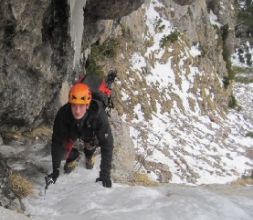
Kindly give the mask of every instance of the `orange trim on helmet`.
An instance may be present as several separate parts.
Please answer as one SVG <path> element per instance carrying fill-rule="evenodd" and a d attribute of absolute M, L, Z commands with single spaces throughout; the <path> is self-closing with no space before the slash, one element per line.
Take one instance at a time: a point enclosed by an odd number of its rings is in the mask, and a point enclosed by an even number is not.
<path fill-rule="evenodd" d="M 89 105 L 91 101 L 92 97 L 91 92 L 89 88 L 86 84 L 82 83 L 77 83 L 73 85 L 74 86 L 70 89 L 69 96 L 69 103 L 74 104 L 82 104 Z"/>

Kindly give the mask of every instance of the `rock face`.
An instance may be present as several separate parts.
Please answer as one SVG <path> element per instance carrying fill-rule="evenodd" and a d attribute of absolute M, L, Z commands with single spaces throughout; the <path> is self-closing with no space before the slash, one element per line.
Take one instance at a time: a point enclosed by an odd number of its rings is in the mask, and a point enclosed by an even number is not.
<path fill-rule="evenodd" d="M 181 171 L 181 178 L 187 182 L 196 183 L 201 177 L 195 170 L 196 166 L 190 167 L 185 159 L 190 153 L 183 150 L 191 145 L 185 137 L 180 138 L 179 130 L 185 133 L 193 131 L 191 126 L 195 124 L 190 113 L 186 113 L 190 108 L 195 114 L 198 110 L 212 122 L 219 123 L 219 119 L 224 117 L 228 109 L 229 97 L 231 93 L 231 86 L 225 87 L 223 81 L 229 74 L 229 51 L 233 50 L 234 36 L 234 23 L 235 11 L 230 1 L 223 1 L 218 4 L 213 1 L 203 1 L 181 2 L 169 0 L 153 1 L 120 20 L 120 28 L 112 30 L 111 35 L 119 41 L 118 54 L 110 61 L 101 59 L 101 66 L 108 68 L 115 65 L 118 70 L 120 79 L 114 88 L 117 99 L 116 107 L 118 111 L 135 130 L 131 130 L 132 139 L 135 145 L 137 164 L 138 171 L 146 170 L 157 175 L 160 182 L 167 182 Z M 187 94 L 180 95 L 180 91 L 184 89 L 184 84 L 186 77 L 190 85 L 186 90 L 188 94 L 194 94 L 188 100 L 189 105 L 185 105 L 183 99 Z M 179 32 L 180 36 L 176 41 L 171 41 L 163 48 L 160 43 L 165 39 L 174 36 Z M 162 115 L 165 125 L 162 129 L 163 122 L 151 123 L 156 114 Z M 214 138 L 219 147 L 223 138 L 218 131 Z M 156 130 L 162 134 L 153 134 L 155 141 L 150 141 L 155 125 L 160 127 Z M 157 158 L 161 154 L 167 156 L 163 163 Z M 96 43 L 100 44 L 105 34 L 98 37 Z M 111 24 L 104 21 L 103 25 L 109 28 Z M 200 71 L 196 76 L 193 72 L 194 69 Z M 192 144 L 194 150 L 199 143 Z M 156 79 L 164 75 L 163 80 Z M 166 139 L 167 134 L 173 138 Z M 179 120 L 181 112 L 183 120 Z M 230 5 L 229 9 L 223 5 Z M 224 133 L 229 132 L 225 128 Z M 216 169 L 220 169 L 220 163 Z M 198 50 L 198 53 L 191 53 Z M 172 80 L 167 81 L 167 77 Z M 167 113 L 167 118 L 163 118 Z M 187 123 L 187 119 L 192 122 Z M 181 164 L 186 164 L 183 168 Z"/>
<path fill-rule="evenodd" d="M 0 20 L 0 46 L 1 50 L 0 55 L 0 103 L 1 107 L 0 112 L 0 131 L 12 131 L 32 128 L 43 122 L 47 122 L 52 123 L 55 113 L 59 106 L 59 96 L 61 87 L 72 82 L 75 76 L 73 73 L 73 58 L 74 50 L 72 47 L 69 30 L 69 25 L 70 7 L 67 0 L 37 1 L 31 2 L 27 0 L 21 2 L 16 0 L 10 1 L 6 0 L 2 0 L 0 8 L 1 15 Z M 230 11 L 218 4 L 213 4 L 213 1 L 184 1 L 173 1 L 168 0 L 163 1 L 168 7 L 169 17 L 181 31 L 187 32 L 189 44 L 194 44 L 194 42 L 201 42 L 201 46 L 205 54 L 206 59 L 200 59 L 199 64 L 208 71 L 214 66 L 217 71 L 223 76 L 227 74 L 226 66 L 222 56 L 222 43 L 218 43 L 215 39 L 216 34 L 213 29 L 206 25 L 208 17 L 208 10 L 213 9 L 219 16 L 219 20 L 224 24 L 228 24 L 230 31 L 225 43 L 229 48 L 233 48 L 233 16 Z M 143 0 L 133 1 L 86 1 L 84 12 L 84 28 L 82 52 L 84 55 L 83 66 L 87 58 L 87 51 L 92 44 L 113 35 L 122 17 L 126 16 L 140 7 L 144 1 Z M 128 26 L 133 29 L 137 30 L 136 38 L 142 34 L 138 32 L 139 28 L 137 22 L 141 22 L 141 17 L 136 19 L 131 15 Z M 228 94 L 223 95 L 224 99 L 219 102 L 225 105 Z M 169 10 L 173 7 L 175 12 Z M 83 70 L 84 66 L 79 67 Z"/>
<path fill-rule="evenodd" d="M 174 0 L 174 2 L 180 5 L 189 5 L 196 1 L 197 0 Z"/>
<path fill-rule="evenodd" d="M 112 111 L 112 116 L 113 120 L 110 121 L 114 138 L 113 163 L 112 161 L 112 178 L 117 182 L 121 182 L 125 183 L 131 181 L 134 169 L 135 153 L 133 146 L 133 144 L 129 134 L 129 130 L 127 125 L 123 123 L 122 122 L 116 111 Z"/>
<path fill-rule="evenodd" d="M 86 5 L 84 9 L 84 32 L 82 46 L 82 50 L 84 54 L 86 49 L 91 45 L 95 43 L 100 40 L 102 35 L 106 35 L 105 39 L 112 36 L 115 29 L 119 23 L 120 19 L 125 16 L 136 10 L 143 4 L 144 0 L 140 0 L 134 1 L 135 0 L 126 1 L 122 0 L 112 1 L 97 1 L 89 0 L 91 1 L 86 1 Z"/>
<path fill-rule="evenodd" d="M 47 122 L 52 123 L 55 113 L 59 106 L 59 93 L 62 83 L 71 82 L 75 76 L 73 73 L 73 49 L 71 45 L 69 21 L 70 8 L 67 0 L 37 1 L 32 1 L 26 0 L 21 2 L 17 0 L 1 0 L 0 13 L 0 101 L 1 108 L 0 111 L 0 131 L 12 131 L 28 129 L 36 126 L 42 122 Z M 84 9 L 86 16 L 96 17 L 96 19 L 90 19 L 89 26 L 95 26 L 98 19 L 117 19 L 130 13 L 141 5 L 144 1 L 141 0 L 137 1 L 112 1 L 110 5 L 107 1 L 87 1 L 87 8 Z M 89 47 L 89 42 L 84 45 L 84 50 Z"/>
<path fill-rule="evenodd" d="M 54 106 L 55 98 L 60 88 L 62 79 L 67 76 L 71 67 L 68 60 L 71 55 L 70 39 L 67 32 L 68 28 L 68 13 L 69 13 L 67 1 L 36 1 L 32 2 L 28 1 L 8 1 L 2 0 L 0 9 L 1 13 L 0 46 L 1 50 L 0 57 L 0 103 L 1 107 L 0 114 L 1 126 L 0 130 L 12 130 L 35 126 L 43 120 L 47 119 L 52 120 L 48 116 L 52 113 L 50 108 Z"/>
<path fill-rule="evenodd" d="M 173 105 L 177 104 L 178 108 L 184 112 L 182 100 L 178 93 L 183 87 L 181 78 L 191 78 L 191 69 L 198 68 L 200 73 L 188 91 L 199 98 L 189 101 L 189 107 L 193 109 L 198 106 L 200 112 L 215 121 L 216 113 L 221 115 L 227 110 L 228 102 L 231 91 L 230 87 L 225 89 L 222 81 L 228 74 L 228 63 L 224 54 L 233 50 L 234 38 L 234 11 L 230 0 L 220 2 L 209 0 L 164 0 L 147 2 L 147 7 L 140 7 L 145 0 L 114 1 L 96 0 L 87 0 L 84 5 L 83 12 L 83 30 L 80 67 L 74 70 L 73 63 L 75 49 L 71 41 L 70 32 L 70 9 L 69 0 L 40 0 L 36 1 L 0 0 L 0 133 L 11 131 L 22 131 L 35 127 L 43 122 L 52 123 L 55 114 L 60 104 L 60 98 L 79 72 L 83 70 L 92 46 L 101 45 L 107 38 L 117 38 L 121 52 L 115 58 L 102 64 L 105 72 L 113 66 L 119 70 L 120 81 L 115 88 L 117 101 L 116 105 L 119 115 L 128 117 L 129 121 L 134 118 L 134 112 L 138 103 L 142 103 L 141 109 L 146 120 L 151 119 L 152 111 L 156 113 L 160 103 L 162 114 L 171 112 Z M 122 119 L 115 113 L 112 118 L 112 124 L 115 140 L 115 157 L 118 163 L 113 164 L 115 169 L 114 178 L 120 181 L 125 181 L 128 177 L 123 175 L 126 170 L 130 172 L 133 167 L 134 153 L 133 147 L 126 125 L 119 124 Z M 155 64 L 164 64 L 167 60 L 171 60 L 171 67 L 175 73 L 174 83 L 163 90 L 167 90 L 177 84 L 179 90 L 170 90 L 167 97 L 159 92 L 153 85 L 149 86 L 139 76 L 149 75 Z M 143 55 L 153 47 L 152 31 L 167 37 L 169 33 L 165 31 L 170 22 L 180 34 L 180 39 L 168 46 L 166 52 L 162 56 L 158 49 L 144 58 L 145 67 L 140 70 L 130 69 L 132 54 Z M 161 171 L 159 176 L 161 182 L 167 182 L 171 177 L 168 167 L 158 163 L 145 163 L 141 164 L 149 171 L 153 167 Z M 150 128 L 146 128 L 146 134 L 142 136 L 138 134 L 137 141 L 141 140 L 142 145 L 148 139 Z M 147 18 L 146 10 L 153 4 L 152 9 L 149 15 L 153 16 L 156 12 L 157 17 Z M 217 17 L 215 25 L 211 21 L 211 10 Z M 189 54 L 192 48 L 199 51 L 198 55 Z M 166 18 L 167 23 L 161 25 L 159 18 Z M 126 91 L 126 96 L 122 97 L 121 91 Z M 140 157 L 141 162 L 145 159 Z"/>
<path fill-rule="evenodd" d="M 140 7 L 144 2 L 144 0 L 127 0 L 129 1 L 121 0 L 113 0 L 105 1 L 93 0 L 89 0 L 86 2 L 86 6 L 84 10 L 84 14 L 89 16 L 86 17 L 92 17 L 96 19 L 118 19 L 129 14 Z"/>
<path fill-rule="evenodd" d="M 186 34 L 188 43 L 190 45 L 195 45 L 198 41 L 198 46 L 202 53 L 196 65 L 200 67 L 204 72 L 208 73 L 217 72 L 221 80 L 228 76 L 228 64 L 230 63 L 229 56 L 234 49 L 235 39 L 235 10 L 228 9 L 227 7 L 223 7 L 223 4 L 231 5 L 231 1 L 223 1 L 223 3 L 215 4 L 215 1 L 193 1 L 191 5 L 182 5 L 174 4 L 169 0 L 165 0 L 166 4 L 174 8 L 174 13 L 172 13 L 168 10 L 169 17 L 178 28 L 181 31 Z M 231 88 L 223 89 L 225 90 L 219 88 L 219 84 L 212 79 L 210 75 L 206 74 L 204 80 L 200 83 L 202 88 L 210 86 L 215 90 L 215 101 L 223 110 L 227 108 L 228 98 L 231 93 Z M 212 24 L 211 11 L 217 16 L 216 20 L 217 24 Z"/>
<path fill-rule="evenodd" d="M 173 25 L 182 35 L 182 39 L 185 43 L 184 47 L 196 48 L 201 52 L 192 60 L 188 60 L 185 64 L 186 72 L 189 72 L 189 65 L 197 66 L 203 72 L 204 76 L 196 80 L 195 85 L 193 89 L 195 94 L 198 89 L 204 101 L 199 104 L 203 112 L 211 117 L 215 109 L 220 112 L 226 111 L 228 107 L 229 98 L 231 94 L 231 87 L 224 88 L 223 81 L 229 74 L 229 63 L 230 65 L 229 55 L 234 48 L 235 38 L 235 10 L 232 10 L 233 6 L 230 1 L 224 1 L 219 4 L 215 4 L 215 1 L 208 1 L 204 0 L 198 1 L 181 1 L 163 0 L 164 8 L 159 8 L 159 4 L 157 4 L 157 10 L 160 16 L 168 19 Z M 143 33 L 147 33 L 147 25 L 142 23 L 144 15 L 144 9 L 140 9 L 120 21 L 125 35 L 128 30 L 134 42 L 134 48 L 138 48 L 138 53 L 142 53 L 147 50 L 147 45 L 152 45 L 153 39 L 146 40 L 145 44 L 141 43 L 150 36 L 146 35 L 143 39 Z M 174 65 L 173 70 L 180 73 L 180 68 L 177 67 L 181 56 L 182 43 L 177 45 L 171 44 L 170 48 L 174 51 L 169 55 Z M 146 63 L 146 69 L 142 72 L 148 74 L 153 67 L 153 63 L 155 55 L 155 52 Z M 160 34 L 166 36 L 167 32 L 163 32 L 165 25 L 160 25 L 160 31 L 158 17 L 156 23 L 152 22 L 157 26 L 155 31 L 160 32 Z M 205 89 L 210 87 L 210 91 L 215 94 L 213 98 L 206 94 Z M 146 102 L 143 96 L 141 100 L 135 100 L 136 103 Z M 215 22 L 213 21 L 212 12 L 217 16 Z M 145 86 L 143 82 L 138 82 L 140 88 Z M 223 7 L 224 4 L 230 5 L 230 11 L 227 7 Z M 162 63 L 165 61 L 160 57 Z M 130 45 L 130 40 L 126 45 Z M 127 68 L 122 71 L 127 72 Z M 178 95 L 174 93 L 174 98 Z M 170 110 L 165 108 L 165 112 Z M 138 99 L 135 95 L 134 99 Z M 123 75 L 122 78 L 125 79 Z"/>

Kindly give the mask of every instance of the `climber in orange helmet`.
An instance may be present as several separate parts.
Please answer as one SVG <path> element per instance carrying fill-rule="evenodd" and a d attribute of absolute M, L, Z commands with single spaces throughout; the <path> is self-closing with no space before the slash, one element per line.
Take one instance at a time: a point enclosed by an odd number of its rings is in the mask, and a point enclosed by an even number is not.
<path fill-rule="evenodd" d="M 80 152 L 75 148 L 73 146 L 76 140 L 79 139 L 83 141 L 84 145 L 83 151 L 85 156 L 85 164 L 87 169 L 92 169 L 94 165 L 94 153 L 97 146 L 101 146 L 101 157 L 100 172 L 99 176 L 96 180 L 96 182 L 101 181 L 104 187 L 111 187 L 112 185 L 110 173 L 111 167 L 113 144 L 113 139 L 111 130 L 106 113 L 101 102 L 92 98 L 92 94 L 88 86 L 83 83 L 77 83 L 70 89 L 68 103 L 61 107 L 57 113 L 54 123 L 52 139 L 52 148 L 51 148 L 53 172 L 46 177 L 46 183 L 47 185 L 55 183 L 60 173 L 61 160 L 65 158 L 64 173 L 70 173 L 77 166 L 80 156 Z"/>

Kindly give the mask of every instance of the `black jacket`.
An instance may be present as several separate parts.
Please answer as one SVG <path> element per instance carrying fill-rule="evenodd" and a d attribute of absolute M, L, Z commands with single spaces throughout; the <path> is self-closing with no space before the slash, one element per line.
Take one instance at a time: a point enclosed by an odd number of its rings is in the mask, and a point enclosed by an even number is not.
<path fill-rule="evenodd" d="M 111 130 L 106 113 L 103 108 L 101 102 L 93 100 L 88 110 L 83 119 L 79 120 L 74 119 L 71 111 L 71 107 L 68 103 L 61 107 L 57 113 L 54 123 L 52 139 L 52 146 L 51 150 L 52 156 L 53 170 L 60 168 L 62 158 L 64 157 L 65 149 L 64 142 L 70 140 L 70 139 L 74 141 L 78 138 L 89 141 L 95 135 L 101 148 L 101 158 L 100 173 L 100 177 L 105 178 L 110 178 L 111 163 L 112 159 L 113 141 Z"/>

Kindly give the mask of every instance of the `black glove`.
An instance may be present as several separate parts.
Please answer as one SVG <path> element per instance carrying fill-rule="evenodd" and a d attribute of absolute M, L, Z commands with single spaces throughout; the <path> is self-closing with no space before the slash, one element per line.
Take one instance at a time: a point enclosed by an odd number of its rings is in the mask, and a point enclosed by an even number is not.
<path fill-rule="evenodd" d="M 96 180 L 96 182 L 102 181 L 102 185 L 105 187 L 110 188 L 112 187 L 112 182 L 110 178 L 104 178 L 98 177 Z"/>
<path fill-rule="evenodd" d="M 117 70 L 116 69 L 114 70 L 110 70 L 107 75 L 106 80 L 105 80 L 109 88 L 111 89 L 112 84 L 115 80 L 115 79 L 117 76 Z"/>
<path fill-rule="evenodd" d="M 57 169 L 53 171 L 54 172 L 50 174 L 45 177 L 46 184 L 47 186 L 51 184 L 55 184 L 57 179 L 59 176 L 59 170 Z"/>

